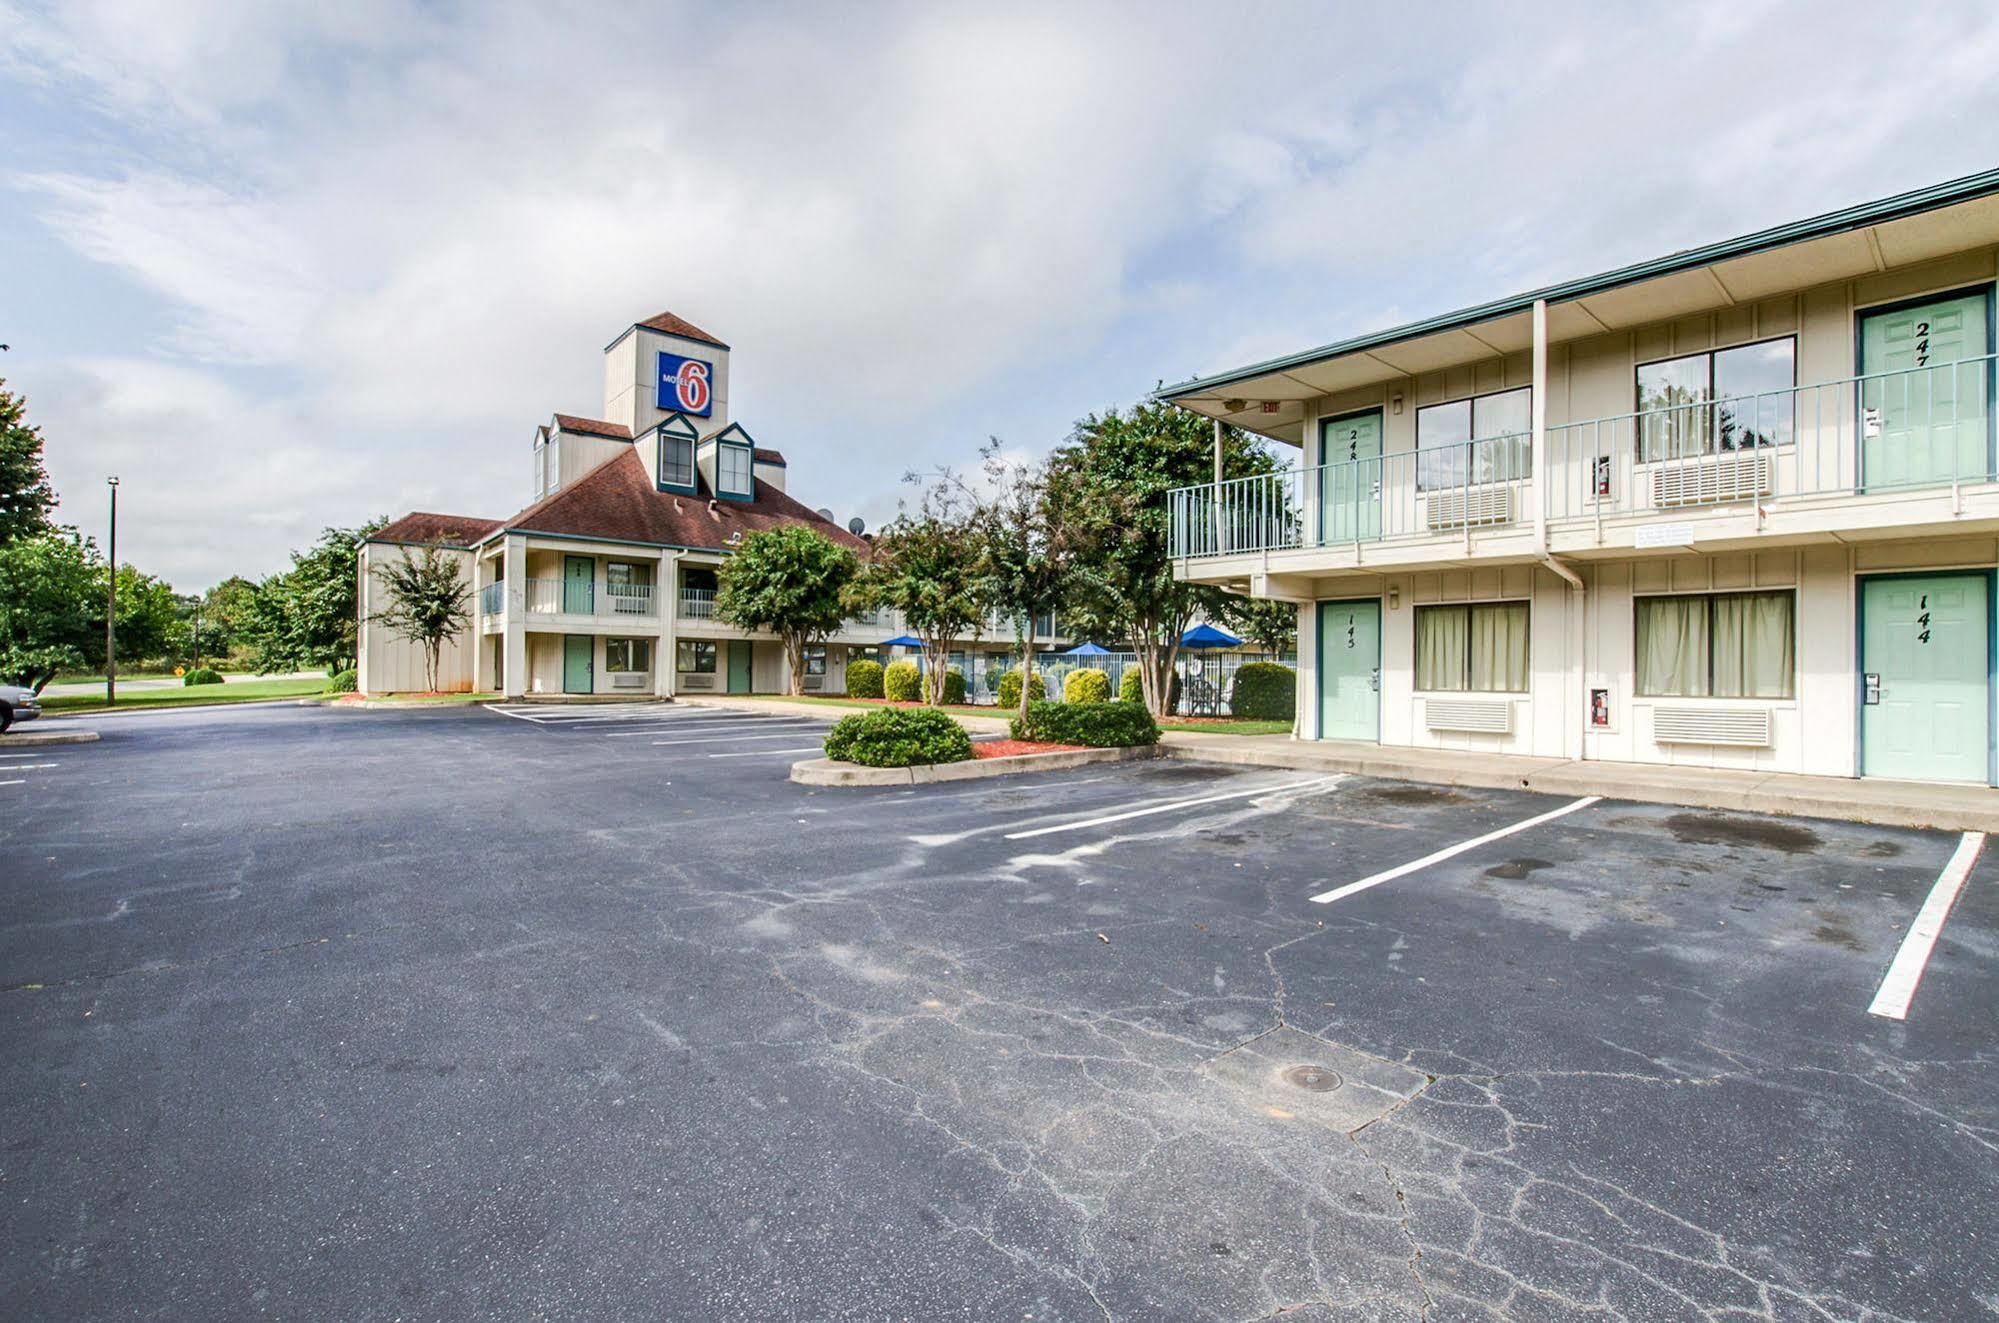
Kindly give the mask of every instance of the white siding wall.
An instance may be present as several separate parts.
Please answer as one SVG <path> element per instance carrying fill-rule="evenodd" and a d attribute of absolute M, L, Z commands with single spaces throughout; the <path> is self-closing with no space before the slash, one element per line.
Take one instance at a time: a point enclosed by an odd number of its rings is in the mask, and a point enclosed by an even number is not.
<path fill-rule="evenodd" d="M 404 548 L 371 543 L 364 545 L 359 560 L 360 577 L 357 587 L 359 620 L 357 632 L 358 684 L 363 693 L 417 692 L 427 687 L 420 645 L 403 639 L 369 617 L 387 607 L 386 593 L 377 573 L 382 565 L 400 560 Z M 469 626 L 455 641 L 447 642 L 440 655 L 438 686 L 445 691 L 469 692 L 472 687 L 474 626 Z M 468 583 L 473 569 L 470 552 L 450 551 L 444 553 L 456 562 Z"/>

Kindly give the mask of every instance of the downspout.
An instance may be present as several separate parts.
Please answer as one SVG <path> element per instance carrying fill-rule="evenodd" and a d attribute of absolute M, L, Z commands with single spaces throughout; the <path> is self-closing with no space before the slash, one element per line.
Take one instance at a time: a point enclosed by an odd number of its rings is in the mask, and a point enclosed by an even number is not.
<path fill-rule="evenodd" d="M 1573 600 L 1586 612 L 1588 608 L 1587 584 L 1576 570 L 1550 550 L 1546 496 L 1552 486 L 1547 464 L 1548 311 L 1546 299 L 1536 299 L 1532 311 L 1531 462 L 1535 491 L 1535 546 L 1538 560 L 1573 588 Z M 1576 761 L 1583 757 L 1587 728 L 1582 704 L 1563 703 L 1561 714 L 1565 751 Z M 1588 631 L 1584 627 L 1578 652 L 1578 673 L 1586 692 L 1588 675 L 1587 654 Z M 1571 628 L 1574 611 L 1565 611 L 1565 628 Z"/>

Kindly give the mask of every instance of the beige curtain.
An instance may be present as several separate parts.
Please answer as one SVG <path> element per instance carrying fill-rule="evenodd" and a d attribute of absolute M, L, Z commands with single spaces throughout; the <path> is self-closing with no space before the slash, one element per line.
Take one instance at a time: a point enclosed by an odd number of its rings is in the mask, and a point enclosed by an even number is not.
<path fill-rule="evenodd" d="M 1472 607 L 1470 614 L 1470 690 L 1490 692 L 1525 692 L 1528 686 L 1529 638 L 1529 606 L 1525 603 L 1500 603 Z"/>
<path fill-rule="evenodd" d="M 1793 594 L 1787 592 L 1719 596 L 1713 599 L 1713 693 L 1719 697 L 1790 698 L 1793 692 L 1794 658 Z"/>
<path fill-rule="evenodd" d="M 1708 599 L 1704 597 L 1639 598 L 1635 604 L 1638 696 L 1705 696 L 1709 693 L 1708 674 Z"/>
<path fill-rule="evenodd" d="M 1468 609 L 1461 606 L 1417 607 L 1415 619 L 1416 689 L 1423 691 L 1459 691 L 1466 688 L 1466 659 L 1469 642 Z"/>

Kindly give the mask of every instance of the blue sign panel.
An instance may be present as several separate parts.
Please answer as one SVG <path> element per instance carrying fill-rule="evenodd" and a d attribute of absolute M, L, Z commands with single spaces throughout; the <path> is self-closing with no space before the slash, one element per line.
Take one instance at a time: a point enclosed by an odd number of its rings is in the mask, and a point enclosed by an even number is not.
<path fill-rule="evenodd" d="M 712 363 L 663 352 L 658 354 L 657 407 L 663 410 L 704 417 L 712 415 Z"/>

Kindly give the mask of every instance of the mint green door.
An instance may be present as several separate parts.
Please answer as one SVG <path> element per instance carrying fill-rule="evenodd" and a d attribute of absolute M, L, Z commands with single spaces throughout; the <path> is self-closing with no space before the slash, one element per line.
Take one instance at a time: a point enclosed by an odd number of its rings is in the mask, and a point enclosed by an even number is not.
<path fill-rule="evenodd" d="M 727 693 L 750 693 L 752 689 L 752 657 L 753 643 L 745 640 L 732 640 L 727 645 L 729 656 Z"/>
<path fill-rule="evenodd" d="M 591 614 L 594 584 L 594 559 L 582 556 L 564 556 L 563 609 L 564 613 Z"/>
<path fill-rule="evenodd" d="M 565 635 L 564 640 L 563 669 L 563 692 L 573 694 L 587 694 L 593 692 L 593 662 L 594 640 L 589 636 Z"/>
<path fill-rule="evenodd" d="M 1862 485 L 1872 488 L 1947 485 L 1954 479 L 1983 480 L 1989 469 L 1991 377 L 1988 295 L 1979 293 L 1862 315 L 1860 336 Z"/>
<path fill-rule="evenodd" d="M 1377 599 L 1320 603 L 1318 609 L 1318 659 L 1320 706 L 1320 738 L 1373 741 L 1379 740 L 1380 605 Z"/>
<path fill-rule="evenodd" d="M 1379 539 L 1381 531 L 1382 461 L 1382 422 L 1379 410 L 1321 422 L 1320 542 L 1332 544 Z"/>
<path fill-rule="evenodd" d="M 1989 579 L 1984 573 L 1869 578 L 1861 581 L 1862 773 L 1893 778 L 1987 782 L 1990 772 L 1991 734 L 1989 723 Z"/>

